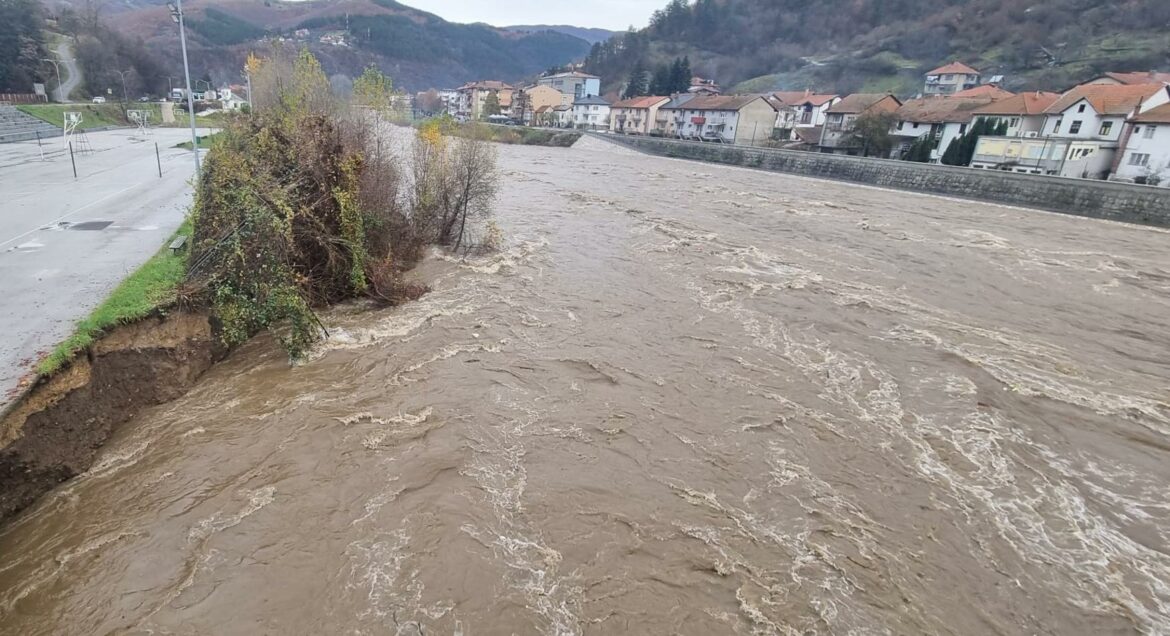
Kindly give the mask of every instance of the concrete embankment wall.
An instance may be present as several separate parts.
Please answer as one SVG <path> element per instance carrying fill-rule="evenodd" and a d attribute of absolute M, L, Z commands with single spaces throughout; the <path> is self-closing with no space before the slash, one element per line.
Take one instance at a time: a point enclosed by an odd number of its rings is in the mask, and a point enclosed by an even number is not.
<path fill-rule="evenodd" d="M 654 155 L 694 160 L 927 193 L 1022 206 L 1081 216 L 1170 228 L 1170 189 L 1120 183 L 1011 173 L 999 171 L 922 164 L 910 162 L 793 151 L 712 144 L 610 134 L 594 136 Z"/>

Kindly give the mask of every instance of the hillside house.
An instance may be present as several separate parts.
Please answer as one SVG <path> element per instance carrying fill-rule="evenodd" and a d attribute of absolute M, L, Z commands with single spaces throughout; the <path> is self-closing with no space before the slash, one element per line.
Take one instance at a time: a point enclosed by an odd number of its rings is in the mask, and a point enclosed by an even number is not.
<path fill-rule="evenodd" d="M 514 87 L 503 82 L 490 80 L 467 83 L 458 89 L 459 101 L 457 116 L 472 120 L 485 119 L 484 106 L 489 95 L 496 94 L 502 112 L 507 112 L 511 107 Z"/>
<path fill-rule="evenodd" d="M 732 144 L 752 145 L 770 138 L 775 124 L 776 112 L 774 107 L 765 97 L 758 95 L 735 95 L 731 96 L 698 96 L 682 105 L 683 119 L 678 128 L 678 137 Z"/>
<path fill-rule="evenodd" d="M 222 88 L 217 92 L 222 109 L 226 111 L 238 111 L 249 103 L 245 96 L 247 91 L 245 87 L 241 85 L 230 85 Z"/>
<path fill-rule="evenodd" d="M 854 124 L 859 117 L 875 113 L 894 113 L 903 103 L 894 96 L 887 93 L 859 93 L 846 96 L 826 111 L 826 120 L 820 139 L 819 151 L 824 153 L 857 155 L 861 153 L 861 148 L 853 136 Z"/>
<path fill-rule="evenodd" d="M 980 83 L 981 73 L 976 69 L 956 61 L 933 70 L 927 73 L 925 82 L 924 95 L 928 96 L 937 95 L 950 95 L 977 87 Z"/>
<path fill-rule="evenodd" d="M 793 138 L 793 130 L 797 128 L 810 128 L 823 127 L 826 121 L 828 110 L 842 100 L 839 96 L 827 94 L 816 94 L 807 90 L 802 92 L 776 92 L 772 94 L 773 102 L 777 109 L 777 117 L 775 127 L 779 132 L 780 138 L 785 140 Z"/>
<path fill-rule="evenodd" d="M 616 133 L 647 135 L 653 130 L 660 108 L 671 101 L 670 97 L 656 96 L 648 96 L 619 101 L 611 106 L 610 130 Z"/>
<path fill-rule="evenodd" d="M 601 91 L 601 79 L 597 76 L 577 71 L 573 71 L 540 77 L 537 81 L 537 85 L 550 87 L 562 95 L 560 105 L 571 106 L 577 99 L 590 96 L 599 96 Z"/>
<path fill-rule="evenodd" d="M 609 130 L 611 105 L 605 98 L 597 96 L 587 96 L 576 99 L 573 105 L 573 123 L 575 128 L 587 130 Z"/>
<path fill-rule="evenodd" d="M 1170 104 L 1163 104 L 1131 118 L 1127 125 L 1127 129 L 1123 136 L 1123 147 L 1113 176 L 1117 180 L 1155 185 L 1170 186 Z"/>
<path fill-rule="evenodd" d="M 688 90 L 689 93 L 704 96 L 717 96 L 722 94 L 721 87 L 713 80 L 696 76 L 691 78 L 690 86 Z"/>
<path fill-rule="evenodd" d="M 899 140 L 892 149 L 891 156 L 896 158 L 903 157 L 914 142 L 926 135 L 935 143 L 930 156 L 930 163 L 938 163 L 952 141 L 964 135 L 973 122 L 975 111 L 993 103 L 991 97 L 961 97 L 952 95 L 928 97 L 906 101 L 895 113 L 896 122 L 891 133 Z"/>

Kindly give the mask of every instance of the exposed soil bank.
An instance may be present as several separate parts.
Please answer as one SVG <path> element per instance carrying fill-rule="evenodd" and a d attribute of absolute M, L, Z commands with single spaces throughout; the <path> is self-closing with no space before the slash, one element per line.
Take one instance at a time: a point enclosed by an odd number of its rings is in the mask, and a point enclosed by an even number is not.
<path fill-rule="evenodd" d="M 209 316 L 201 313 L 177 313 L 155 316 L 111 331 L 61 373 L 40 382 L 0 420 L 0 523 L 34 502 L 39 496 L 90 467 L 98 450 L 118 426 L 134 417 L 142 408 L 170 401 L 184 394 L 211 365 L 226 354 L 215 335 Z"/>

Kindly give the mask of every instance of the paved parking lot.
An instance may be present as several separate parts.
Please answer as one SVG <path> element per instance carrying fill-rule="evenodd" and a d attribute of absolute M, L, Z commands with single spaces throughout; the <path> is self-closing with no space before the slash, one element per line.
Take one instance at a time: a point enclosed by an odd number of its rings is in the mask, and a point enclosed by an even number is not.
<path fill-rule="evenodd" d="M 75 322 L 90 312 L 129 273 L 146 261 L 179 226 L 190 203 L 194 167 L 190 151 L 173 147 L 191 136 L 185 129 L 155 129 L 148 136 L 130 129 L 87 134 L 93 152 L 75 155 L 77 176 L 60 140 L 0 145 L 0 299 L 0 410 L 4 407 L 42 354 L 69 335 Z M 155 144 L 160 151 L 156 162 Z"/>

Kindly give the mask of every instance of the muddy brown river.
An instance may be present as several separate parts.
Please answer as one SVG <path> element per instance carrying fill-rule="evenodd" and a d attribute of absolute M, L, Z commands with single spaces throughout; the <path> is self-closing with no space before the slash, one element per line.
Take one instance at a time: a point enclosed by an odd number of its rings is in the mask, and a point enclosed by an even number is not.
<path fill-rule="evenodd" d="M 587 138 L 571 149 L 501 147 L 505 181 L 497 212 L 508 241 L 501 253 L 462 260 L 435 253 L 415 273 L 435 290 L 417 303 L 394 309 L 341 308 L 325 316 L 333 336 L 308 363 L 292 367 L 269 338 L 258 338 L 213 370 L 184 399 L 151 409 L 120 430 L 91 470 L 59 488 L 0 532 L 0 632 L 7 634 L 460 634 L 1168 634 L 1170 625 L 1170 232 L 998 206 L 649 157 Z"/>

